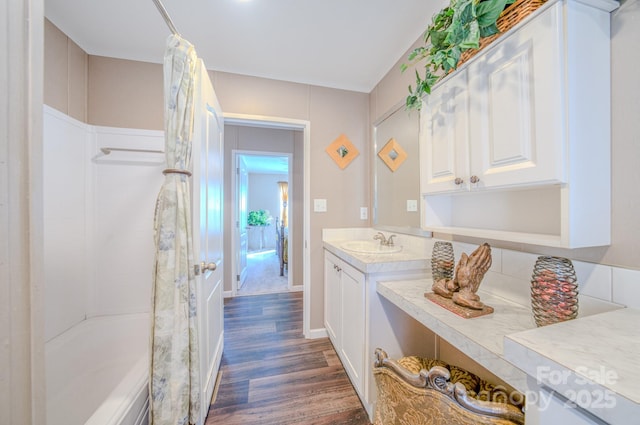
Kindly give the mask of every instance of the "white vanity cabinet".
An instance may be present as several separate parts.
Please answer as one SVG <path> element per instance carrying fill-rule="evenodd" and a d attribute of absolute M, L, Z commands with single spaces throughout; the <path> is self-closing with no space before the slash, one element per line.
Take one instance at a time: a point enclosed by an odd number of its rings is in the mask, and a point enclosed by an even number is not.
<path fill-rule="evenodd" d="M 608 245 L 610 241 L 611 156 L 610 135 L 610 11 L 617 7 L 618 3 L 605 0 L 550 0 L 537 11 L 482 51 L 437 85 L 424 101 L 421 117 L 420 145 L 422 210 L 421 227 L 432 232 L 557 247 L 572 248 Z"/>
<path fill-rule="evenodd" d="M 362 391 L 363 386 L 365 347 L 364 305 L 365 291 L 365 278 L 363 273 L 358 271 L 331 253 L 325 251 L 325 326 L 332 342 L 354 386 L 358 392 Z"/>
<path fill-rule="evenodd" d="M 327 333 L 350 380 L 372 421 L 377 391 L 372 370 L 375 348 L 383 348 L 392 358 L 399 358 L 408 354 L 433 357 L 435 353 L 435 335 L 406 315 L 396 313 L 393 308 L 389 309 L 389 304 L 377 295 L 376 286 L 379 281 L 425 277 L 429 270 L 430 261 L 428 255 L 432 248 L 411 249 L 405 245 L 399 253 L 373 255 L 359 254 L 342 250 L 340 242 L 324 240 L 324 322 Z M 405 240 L 410 237 L 402 235 Z"/>

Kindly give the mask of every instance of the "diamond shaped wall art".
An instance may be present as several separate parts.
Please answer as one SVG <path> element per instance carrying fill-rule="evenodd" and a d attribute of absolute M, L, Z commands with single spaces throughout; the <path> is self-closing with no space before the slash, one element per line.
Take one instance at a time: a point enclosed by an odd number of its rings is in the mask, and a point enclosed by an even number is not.
<path fill-rule="evenodd" d="M 407 154 L 399 143 L 392 137 L 387 143 L 378 153 L 378 155 L 386 165 L 390 168 L 392 172 L 395 172 L 398 168 L 407 158 Z"/>
<path fill-rule="evenodd" d="M 359 153 L 358 149 L 353 144 L 343 133 L 338 138 L 333 141 L 325 150 L 341 169 L 345 169 Z"/>

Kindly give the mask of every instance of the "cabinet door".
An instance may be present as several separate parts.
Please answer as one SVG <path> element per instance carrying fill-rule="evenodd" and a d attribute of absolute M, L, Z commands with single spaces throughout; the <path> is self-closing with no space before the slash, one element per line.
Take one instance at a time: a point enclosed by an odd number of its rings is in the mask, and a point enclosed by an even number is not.
<path fill-rule="evenodd" d="M 341 274 L 342 298 L 342 337 L 341 348 L 343 364 L 353 383 L 358 391 L 362 390 L 364 373 L 364 369 L 365 324 L 364 297 L 364 275 L 345 265 Z"/>
<path fill-rule="evenodd" d="M 562 124 L 565 117 L 565 101 L 563 91 L 563 66 L 561 3 L 557 3 L 534 20 L 529 22 L 471 63 L 468 69 L 469 75 L 470 108 L 469 113 L 471 175 L 480 180 L 471 187 L 490 187 L 565 182 L 566 135 Z"/>
<path fill-rule="evenodd" d="M 339 342 L 341 321 L 341 305 L 340 272 L 340 268 L 337 263 L 337 259 L 329 253 L 325 252 L 325 268 L 324 272 L 325 280 L 325 327 L 337 351 Z"/>
<path fill-rule="evenodd" d="M 430 95 L 426 96 L 421 112 L 420 125 L 421 192 L 427 194 L 468 189 L 468 143 L 469 139 L 467 73 L 466 69 L 461 69 L 435 88 Z"/>

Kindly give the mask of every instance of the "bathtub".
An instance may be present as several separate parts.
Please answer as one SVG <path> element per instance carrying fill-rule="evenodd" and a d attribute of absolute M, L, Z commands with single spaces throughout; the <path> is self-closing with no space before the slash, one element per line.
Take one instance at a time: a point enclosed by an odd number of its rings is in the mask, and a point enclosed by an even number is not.
<path fill-rule="evenodd" d="M 145 313 L 104 316 L 86 319 L 45 344 L 47 415 L 47 425 L 148 425 L 148 381 L 149 315 Z"/>

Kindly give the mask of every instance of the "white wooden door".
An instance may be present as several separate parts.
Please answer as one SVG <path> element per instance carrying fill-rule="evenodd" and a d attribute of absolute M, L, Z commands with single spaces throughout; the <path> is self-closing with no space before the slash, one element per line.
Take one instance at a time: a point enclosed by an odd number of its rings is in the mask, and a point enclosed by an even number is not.
<path fill-rule="evenodd" d="M 193 165 L 193 200 L 194 252 L 198 255 L 195 259 L 199 266 L 198 285 L 198 298 L 199 340 L 201 376 L 201 425 L 205 420 L 215 385 L 223 350 L 223 225 L 223 122 L 222 113 L 202 60 L 199 63 L 197 83 L 196 112 L 194 124 Z"/>
<path fill-rule="evenodd" d="M 244 157 L 238 154 L 236 162 L 236 197 L 237 203 L 236 238 L 237 242 L 236 261 L 236 278 L 238 286 L 237 289 L 240 289 L 245 282 L 247 275 L 248 226 L 247 222 L 248 216 L 248 173 Z"/>
<path fill-rule="evenodd" d="M 421 193 L 433 193 L 448 192 L 468 189 L 468 139 L 469 141 L 467 75 L 466 70 L 462 69 L 450 77 L 433 90 L 431 94 L 427 96 L 421 112 L 420 125 L 420 131 Z"/>
<path fill-rule="evenodd" d="M 495 48 L 489 51 L 469 66 L 469 90 L 475 94 L 470 100 L 471 175 L 478 177 L 478 187 L 501 187 L 521 185 L 565 182 L 566 136 L 563 124 L 566 114 L 563 88 L 564 74 L 562 56 L 562 38 L 556 35 L 562 32 L 561 4 L 559 3 L 514 33 L 508 36 Z"/>

